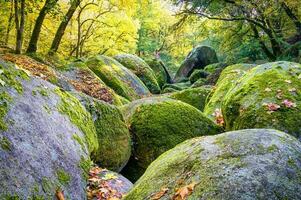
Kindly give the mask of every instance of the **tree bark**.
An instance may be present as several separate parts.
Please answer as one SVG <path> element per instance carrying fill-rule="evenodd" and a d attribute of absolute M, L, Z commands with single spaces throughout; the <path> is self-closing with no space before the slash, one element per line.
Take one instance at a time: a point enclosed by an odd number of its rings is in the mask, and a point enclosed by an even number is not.
<path fill-rule="evenodd" d="M 16 54 L 20 54 L 22 49 L 23 37 L 24 28 L 25 22 L 25 0 L 19 0 L 14 0 L 15 14 L 16 32 L 16 50 L 15 48 Z M 20 11 L 19 8 L 19 1 L 20 1 Z M 20 18 L 19 20 L 19 16 L 20 14 Z"/>
<path fill-rule="evenodd" d="M 261 40 L 259 33 L 255 25 L 250 23 L 250 25 L 254 34 L 254 36 L 258 41 L 260 45 L 261 48 L 268 58 L 273 61 L 276 60 L 276 56 L 270 51 L 264 42 L 264 41 Z"/>
<path fill-rule="evenodd" d="M 53 53 L 57 52 L 58 49 L 62 38 L 69 22 L 71 19 L 73 15 L 80 3 L 80 0 L 73 0 L 71 3 L 71 5 L 68 10 L 64 18 L 61 22 L 59 28 L 58 28 L 54 38 L 52 42 L 51 48 L 50 49 L 49 54 L 53 54 Z"/>
<path fill-rule="evenodd" d="M 13 0 L 9 1 L 11 2 L 10 14 L 8 19 L 8 23 L 6 32 L 4 44 L 7 45 L 8 45 L 10 33 L 13 23 L 14 13 L 14 4 Z"/>
<path fill-rule="evenodd" d="M 37 45 L 39 38 L 41 30 L 43 23 L 44 20 L 47 14 L 53 7 L 57 2 L 59 0 L 46 0 L 46 1 L 39 14 L 36 20 L 36 21 L 30 40 L 29 45 L 27 49 L 27 53 L 35 53 L 37 50 Z"/>
<path fill-rule="evenodd" d="M 289 8 L 284 2 L 280 5 L 282 5 L 282 7 L 285 11 L 288 17 L 292 20 L 295 25 L 298 35 L 301 35 L 301 21 L 299 21 L 297 17 L 293 12 L 291 8 Z"/>

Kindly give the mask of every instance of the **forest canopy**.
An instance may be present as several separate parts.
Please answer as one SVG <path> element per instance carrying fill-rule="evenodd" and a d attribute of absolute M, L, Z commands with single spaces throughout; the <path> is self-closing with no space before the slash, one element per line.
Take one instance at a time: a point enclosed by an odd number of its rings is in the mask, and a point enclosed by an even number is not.
<path fill-rule="evenodd" d="M 211 0 L 169 1 L 155 0 L 46 0 L 0 0 L 0 41 L 2 45 L 11 47 L 18 53 L 39 54 L 43 55 L 50 54 L 57 54 L 63 59 L 70 59 L 101 54 L 111 56 L 121 53 L 132 53 L 142 57 L 160 57 L 167 65 L 171 71 L 175 71 L 181 62 L 193 47 L 202 44 L 212 46 L 217 52 L 221 61 L 231 62 L 265 60 L 291 60 L 296 58 L 300 49 L 301 33 L 301 9 L 297 0 L 279 0 L 267 1 L 261 0 L 243 1 L 227 0 L 223 1 Z"/>

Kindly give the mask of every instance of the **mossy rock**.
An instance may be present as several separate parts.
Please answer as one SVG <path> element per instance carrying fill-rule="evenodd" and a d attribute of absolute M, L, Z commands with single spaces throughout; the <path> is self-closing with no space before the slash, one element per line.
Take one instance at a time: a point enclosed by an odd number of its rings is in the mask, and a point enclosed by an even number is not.
<path fill-rule="evenodd" d="M 206 79 L 205 78 L 201 78 L 199 79 L 190 86 L 193 88 L 195 88 L 200 87 L 206 85 Z"/>
<path fill-rule="evenodd" d="M 226 200 L 239 199 L 301 199 L 301 193 L 299 192 L 301 188 L 301 143 L 293 137 L 277 130 L 257 129 L 249 129 L 224 133 L 219 135 L 194 138 L 186 141 L 180 144 L 163 154 L 150 165 L 144 174 L 135 184 L 133 189 L 125 196 L 124 200 L 141 199 L 152 199 L 153 197 L 160 196 L 160 200 L 175 199 L 181 199 L 181 193 L 187 200 L 204 199 Z"/>
<path fill-rule="evenodd" d="M 160 92 L 160 87 L 157 81 L 156 76 L 154 72 L 146 62 L 137 56 L 129 54 L 121 54 L 114 56 L 114 60 L 115 59 L 124 66 L 129 69 L 142 80 L 142 81 L 153 94 L 159 94 Z"/>
<path fill-rule="evenodd" d="M 171 93 L 179 91 L 179 90 L 172 88 L 166 87 L 168 88 L 163 89 L 161 92 L 161 94 L 164 94 Z"/>
<path fill-rule="evenodd" d="M 204 70 L 206 70 L 207 69 L 210 73 L 211 74 L 207 76 L 205 83 L 207 85 L 216 85 L 217 82 L 222 72 L 228 65 L 229 64 L 223 63 L 215 63 L 217 64 L 213 64 L 206 66 Z"/>
<path fill-rule="evenodd" d="M 211 89 L 209 88 L 203 87 L 199 87 L 197 88 L 189 88 L 181 91 L 175 92 L 169 95 L 169 98 L 175 99 L 180 101 L 184 102 L 193 106 L 201 111 L 203 111 L 205 106 L 206 99 L 209 94 L 211 91 Z"/>
<path fill-rule="evenodd" d="M 219 69 L 223 69 L 228 66 L 228 64 L 221 62 L 220 63 L 216 63 L 208 65 L 204 68 L 205 71 L 211 74 L 215 72 L 215 71 Z"/>
<path fill-rule="evenodd" d="M 209 77 L 209 73 L 204 70 L 194 70 L 190 76 L 189 79 L 192 84 L 194 83 L 201 78 L 205 78 L 203 79 L 207 78 L 208 75 Z"/>
<path fill-rule="evenodd" d="M 148 96 L 151 94 L 148 89 L 144 84 L 135 74 L 115 60 L 111 58 L 106 56 L 99 55 L 89 58 L 86 62 L 87 66 L 108 86 L 110 87 L 118 94 L 129 100 L 133 100 Z"/>
<path fill-rule="evenodd" d="M 151 67 L 154 72 L 157 79 L 157 81 L 161 89 L 166 83 L 171 83 L 172 81 L 172 79 L 167 69 L 162 60 L 154 59 L 149 59 L 145 60 L 150 67 Z"/>
<path fill-rule="evenodd" d="M 114 90 L 109 87 L 96 75 L 86 66 L 85 62 L 81 61 L 77 61 L 67 64 L 63 69 L 59 71 L 61 76 L 57 84 L 65 90 L 71 90 L 75 89 L 76 91 L 85 93 L 86 94 L 99 100 L 101 100 L 114 105 L 119 106 L 123 104 L 120 96 L 116 94 Z"/>
<path fill-rule="evenodd" d="M 198 46 L 192 50 L 187 56 L 179 68 L 175 76 L 174 81 L 175 82 L 180 82 L 183 78 L 188 78 L 195 69 L 204 69 L 204 67 L 210 64 L 219 62 L 218 61 L 218 60 L 215 50 L 208 46 Z"/>
<path fill-rule="evenodd" d="M 105 102 L 94 99 L 86 95 L 78 93 L 75 93 L 74 96 L 76 96 L 89 112 L 92 116 L 96 130 L 99 146 L 98 150 L 93 154 L 92 159 L 96 163 L 101 167 L 118 172 L 125 166 L 129 159 L 131 154 L 131 140 L 129 131 L 126 125 L 121 112 L 117 107 L 109 104 Z"/>
<path fill-rule="evenodd" d="M 301 139 L 301 84 L 300 80 L 301 76 L 301 65 L 297 63 L 287 62 L 282 61 L 280 62 L 269 63 L 257 66 L 243 76 L 225 97 L 222 107 L 222 113 L 223 113 L 227 130 L 235 130 L 249 128 L 274 128 L 283 131 Z"/>
<path fill-rule="evenodd" d="M 16 69 L 14 66 L 0 61 L 0 114 L 0 195 L 0 199 L 54 199 L 57 189 L 63 190 L 66 199 L 85 199 L 86 195 L 83 189 L 86 184 L 86 177 L 88 169 L 91 163 L 89 154 L 97 150 L 98 146 L 95 128 L 91 116 L 75 97 L 44 80 L 28 76 L 21 70 Z"/>
<path fill-rule="evenodd" d="M 234 64 L 236 65 L 232 65 L 225 68 L 222 73 L 218 80 L 218 81 L 215 87 L 211 93 L 208 98 L 208 102 L 205 107 L 204 112 L 206 115 L 212 119 L 214 119 L 214 114 L 216 110 L 221 110 L 221 105 L 226 95 L 232 87 L 236 84 L 240 77 L 241 77 L 256 65 L 246 64 Z"/>
<path fill-rule="evenodd" d="M 222 130 L 217 126 L 201 112 L 194 107 L 180 101 L 169 99 L 165 97 L 159 97 L 155 98 L 151 98 L 139 100 L 126 105 L 127 108 L 123 110 L 125 116 L 133 138 L 134 148 L 131 159 L 125 168 L 122 173 L 131 180 L 134 181 L 140 176 L 152 161 L 156 159 L 159 155 L 183 141 L 189 138 L 204 135 L 211 135 L 219 133 Z"/>
<path fill-rule="evenodd" d="M 164 88 L 162 89 L 171 88 L 178 90 L 181 90 L 189 88 L 191 85 L 190 81 L 188 81 L 186 82 L 177 83 L 171 84 L 166 84 L 162 87 Z"/>

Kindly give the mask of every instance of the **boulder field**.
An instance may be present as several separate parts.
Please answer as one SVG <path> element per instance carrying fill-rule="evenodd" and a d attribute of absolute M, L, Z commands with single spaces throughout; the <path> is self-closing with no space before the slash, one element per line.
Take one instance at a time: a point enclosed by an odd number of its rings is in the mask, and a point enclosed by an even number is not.
<path fill-rule="evenodd" d="M 0 199 L 8 200 L 45 199 L 96 199 L 152 200 L 237 199 L 300 199 L 301 179 L 301 95 L 301 64 L 283 61 L 260 64 L 248 64 L 240 63 L 232 65 L 218 63 L 215 52 L 209 47 L 199 46 L 190 53 L 180 68 L 174 84 L 161 60 L 154 60 L 146 62 L 136 56 L 128 54 L 116 55 L 115 59 L 101 55 L 75 61 L 61 68 L 55 68 L 31 61 L 37 69 L 28 64 L 19 66 L 0 60 Z"/>

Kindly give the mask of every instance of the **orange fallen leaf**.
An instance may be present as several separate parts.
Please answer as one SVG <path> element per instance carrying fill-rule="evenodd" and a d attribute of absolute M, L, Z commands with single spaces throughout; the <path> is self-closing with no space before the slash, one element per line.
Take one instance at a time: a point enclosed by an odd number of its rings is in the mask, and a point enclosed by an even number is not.
<path fill-rule="evenodd" d="M 196 185 L 196 183 L 194 182 L 190 184 L 183 187 L 179 188 L 175 194 L 172 199 L 175 200 L 186 200 L 189 195 L 193 192 L 194 188 Z"/>
<path fill-rule="evenodd" d="M 169 189 L 167 188 L 161 188 L 161 190 L 160 191 L 156 193 L 151 196 L 151 200 L 158 200 L 163 196 L 164 196 Z"/>
<path fill-rule="evenodd" d="M 56 192 L 56 196 L 57 200 L 65 200 L 64 195 L 62 190 L 57 190 Z"/>

